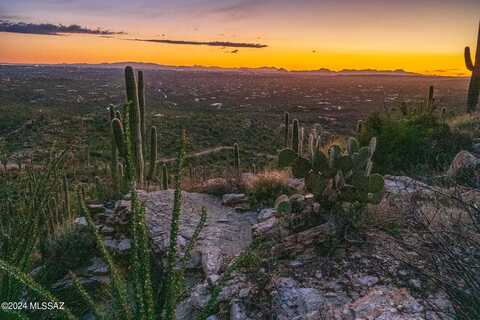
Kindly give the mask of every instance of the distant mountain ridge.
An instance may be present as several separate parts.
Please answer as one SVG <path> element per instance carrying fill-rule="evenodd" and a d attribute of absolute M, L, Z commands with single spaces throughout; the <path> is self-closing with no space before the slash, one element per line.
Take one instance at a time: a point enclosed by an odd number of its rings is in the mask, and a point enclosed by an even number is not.
<path fill-rule="evenodd" d="M 326 68 L 322 68 L 315 70 L 294 70 L 290 71 L 284 68 L 268 67 L 241 67 L 235 68 L 211 66 L 202 66 L 198 65 L 188 66 L 179 66 L 163 65 L 154 63 L 132 62 L 125 61 L 123 62 L 101 63 L 95 64 L 82 63 L 66 64 L 3 64 L 6 65 L 17 65 L 40 66 L 63 66 L 83 68 L 123 68 L 128 65 L 138 69 L 155 70 L 188 71 L 221 72 L 257 73 L 263 73 L 276 74 L 274 73 L 291 74 L 320 75 L 328 76 L 349 75 L 373 76 L 377 75 L 398 76 L 429 76 L 424 74 L 406 71 L 402 69 L 390 70 L 364 69 L 345 69 L 338 71 L 334 71 Z"/>

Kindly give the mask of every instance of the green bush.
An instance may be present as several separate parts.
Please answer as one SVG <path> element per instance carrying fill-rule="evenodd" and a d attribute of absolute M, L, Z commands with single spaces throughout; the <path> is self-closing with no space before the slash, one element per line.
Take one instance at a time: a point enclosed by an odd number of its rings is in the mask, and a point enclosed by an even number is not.
<path fill-rule="evenodd" d="M 369 116 L 361 130 L 359 140 L 362 145 L 367 145 L 371 137 L 378 137 L 378 146 L 374 156 L 375 167 L 374 171 L 384 174 L 396 174 L 419 175 L 444 171 L 460 150 L 468 149 L 471 145 L 471 139 L 466 135 L 450 128 L 444 121 L 431 114 L 413 115 L 399 119 L 383 116 L 378 113 L 374 113 Z"/>

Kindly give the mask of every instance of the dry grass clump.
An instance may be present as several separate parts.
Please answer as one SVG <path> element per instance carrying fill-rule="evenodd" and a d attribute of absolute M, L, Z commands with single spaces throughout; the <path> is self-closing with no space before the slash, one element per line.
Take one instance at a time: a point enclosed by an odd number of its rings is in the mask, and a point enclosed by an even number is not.
<path fill-rule="evenodd" d="M 291 193 L 292 189 L 288 185 L 288 172 L 276 170 L 269 170 L 255 175 L 249 175 L 245 177 L 242 182 L 245 190 L 249 194 L 249 198 L 252 204 L 258 206 L 272 206 L 276 198 L 282 194 L 286 194 Z"/>

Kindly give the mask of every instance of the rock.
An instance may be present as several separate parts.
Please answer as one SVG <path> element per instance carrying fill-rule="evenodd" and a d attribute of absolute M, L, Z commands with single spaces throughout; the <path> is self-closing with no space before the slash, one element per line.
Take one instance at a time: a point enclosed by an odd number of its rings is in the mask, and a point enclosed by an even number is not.
<path fill-rule="evenodd" d="M 222 198 L 222 203 L 223 205 L 232 207 L 238 205 L 248 203 L 248 197 L 244 194 L 224 194 Z"/>
<path fill-rule="evenodd" d="M 454 178 L 459 176 L 464 170 L 473 169 L 477 168 L 480 163 L 480 159 L 478 159 L 468 151 L 460 151 L 455 157 L 450 166 L 447 172 L 447 176 Z"/>
<path fill-rule="evenodd" d="M 317 311 L 321 308 L 324 300 L 322 296 L 318 290 L 311 288 L 300 288 L 297 282 L 290 278 L 279 278 L 274 281 L 275 290 L 273 293 L 273 300 L 272 311 L 278 320 L 305 319 L 306 315 L 312 312 Z"/>
<path fill-rule="evenodd" d="M 273 216 L 269 218 L 269 219 L 262 222 L 256 224 L 252 226 L 252 231 L 254 236 L 257 237 L 263 236 L 271 232 L 277 224 L 278 219 L 274 216 Z"/>
<path fill-rule="evenodd" d="M 87 226 L 88 225 L 87 221 L 85 217 L 78 217 L 74 219 L 74 224 L 83 226 Z"/>
<path fill-rule="evenodd" d="M 209 276 L 213 275 L 217 275 L 222 265 L 222 254 L 220 248 L 214 247 L 208 247 L 203 251 L 202 256 L 202 267 L 205 275 Z"/>
<path fill-rule="evenodd" d="M 212 315 L 210 316 L 205 320 L 218 320 L 218 317 L 216 315 Z"/>
<path fill-rule="evenodd" d="M 105 246 L 110 249 L 117 252 L 118 253 L 124 253 L 130 249 L 131 247 L 131 240 L 129 239 L 116 240 L 114 239 L 105 239 L 104 242 Z"/>
<path fill-rule="evenodd" d="M 231 208 L 224 206 L 218 198 L 207 194 L 182 192 L 182 212 L 180 216 L 178 238 L 179 242 L 178 249 L 179 255 L 183 255 L 185 248 L 180 243 L 187 244 L 199 222 L 201 209 L 205 206 L 207 213 L 206 223 L 195 246 L 189 266 L 196 266 L 201 265 L 206 277 L 217 275 L 222 266 L 230 262 L 233 258 L 241 253 L 252 241 L 252 235 L 251 226 L 256 222 L 257 212 L 251 212 L 237 213 Z M 146 225 L 152 240 L 152 247 L 157 257 L 162 257 L 168 249 L 172 207 L 174 194 L 173 190 L 167 190 L 148 193 L 140 192 L 139 197 L 144 202 L 146 211 L 145 215 Z"/>
<path fill-rule="evenodd" d="M 236 301 L 235 301 L 231 304 L 230 313 L 230 320 L 250 320 L 246 313 L 245 308 L 240 302 Z"/>
<path fill-rule="evenodd" d="M 257 220 L 260 222 L 262 222 L 266 220 L 271 218 L 272 217 L 276 214 L 276 210 L 273 208 L 266 208 L 262 210 L 261 210 L 259 214 L 258 215 Z"/>
<path fill-rule="evenodd" d="M 475 153 L 480 155 L 480 143 L 474 143 L 472 146 L 472 151 Z"/>
<path fill-rule="evenodd" d="M 105 211 L 105 207 L 101 204 L 88 204 L 87 207 L 90 213 L 92 214 L 101 213 Z"/>
<path fill-rule="evenodd" d="M 431 193 L 436 189 L 422 182 L 418 181 L 406 176 L 391 176 L 387 175 L 384 176 L 385 186 L 385 191 L 388 193 L 400 195 L 407 195 L 420 192 L 425 193 Z"/>
<path fill-rule="evenodd" d="M 302 191 L 306 188 L 305 187 L 304 179 L 290 178 L 287 181 L 287 186 L 298 191 Z"/>
<path fill-rule="evenodd" d="M 383 286 L 378 286 L 369 290 L 366 295 L 348 304 L 341 310 L 337 310 L 337 316 L 350 313 L 355 317 L 352 319 L 391 319 L 400 320 L 423 319 L 424 308 L 418 301 L 411 296 L 405 288 L 395 288 Z"/>
<path fill-rule="evenodd" d="M 302 254 L 305 255 L 315 255 L 315 246 L 324 241 L 329 239 L 335 235 L 335 227 L 332 223 L 328 222 L 307 230 L 290 235 L 283 238 L 282 242 L 276 245 L 272 249 L 272 253 L 276 255 L 281 255 L 285 254 L 293 256 Z"/>
<path fill-rule="evenodd" d="M 378 283 L 379 280 L 378 277 L 374 276 L 367 275 L 365 276 L 359 277 L 357 280 L 360 285 L 370 287 Z"/>
<path fill-rule="evenodd" d="M 314 202 L 312 206 L 312 209 L 315 214 L 316 214 L 320 213 L 321 207 L 319 203 L 318 202 Z"/>
<path fill-rule="evenodd" d="M 108 274 L 108 267 L 103 261 L 103 260 L 97 257 L 95 257 L 91 260 L 92 264 L 89 266 L 88 266 L 86 270 L 90 273 L 93 274 Z"/>

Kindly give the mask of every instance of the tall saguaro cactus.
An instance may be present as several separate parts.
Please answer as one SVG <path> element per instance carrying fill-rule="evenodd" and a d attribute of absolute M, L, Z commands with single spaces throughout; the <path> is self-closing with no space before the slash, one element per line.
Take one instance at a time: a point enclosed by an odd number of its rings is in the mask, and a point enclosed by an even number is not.
<path fill-rule="evenodd" d="M 470 47 L 467 46 L 465 49 L 465 61 L 467 69 L 471 71 L 472 73 L 469 88 L 467 102 L 467 112 L 471 113 L 475 111 L 478 103 L 480 91 L 480 23 L 479 28 L 478 35 L 476 52 L 475 61 L 473 62 L 471 54 Z"/>
<path fill-rule="evenodd" d="M 146 135 L 145 116 L 145 92 L 144 88 L 145 88 L 143 75 L 143 71 L 138 71 L 138 86 L 137 90 L 138 94 L 138 99 L 140 115 L 140 122 L 141 128 L 142 140 L 145 144 L 146 139 Z M 145 145 L 143 145 L 143 146 L 145 150 Z"/>
<path fill-rule="evenodd" d="M 141 126 L 141 114 L 139 104 L 137 86 L 133 68 L 128 65 L 125 69 L 126 92 L 128 109 L 129 123 L 131 146 L 131 152 L 136 170 L 136 176 L 138 184 L 141 186 L 143 185 L 144 175 L 143 145 Z"/>
<path fill-rule="evenodd" d="M 284 124 L 285 128 L 284 135 L 285 147 L 288 148 L 289 146 L 289 128 L 290 124 L 289 117 L 289 113 L 287 112 L 285 112 L 284 117 Z"/>

